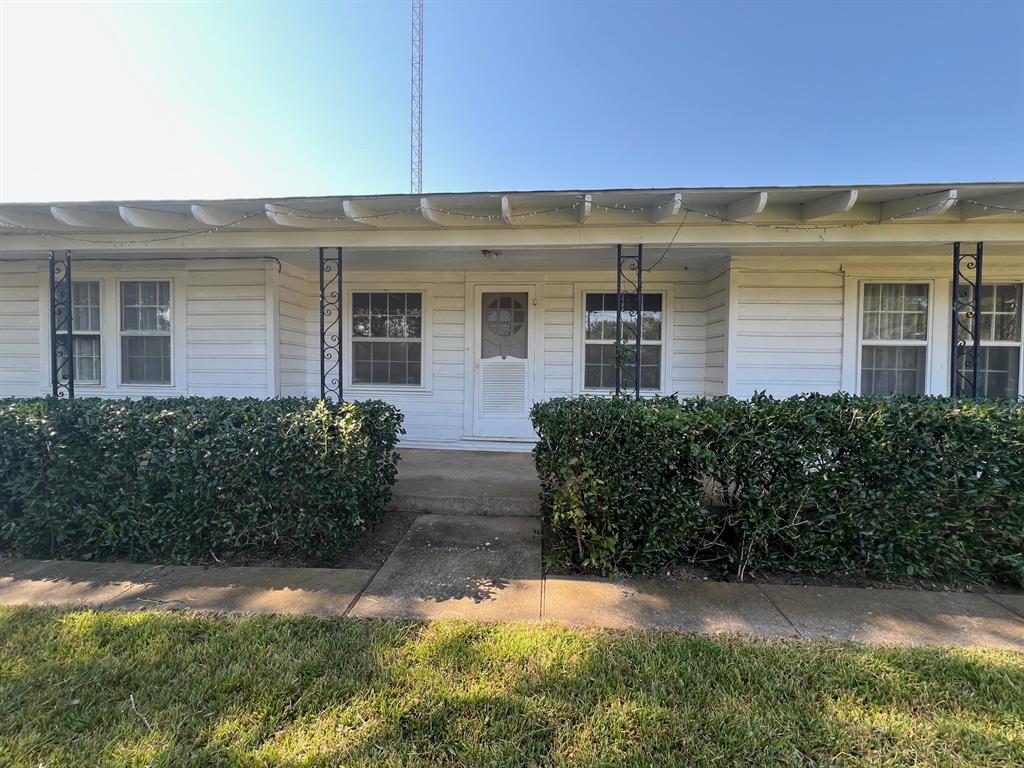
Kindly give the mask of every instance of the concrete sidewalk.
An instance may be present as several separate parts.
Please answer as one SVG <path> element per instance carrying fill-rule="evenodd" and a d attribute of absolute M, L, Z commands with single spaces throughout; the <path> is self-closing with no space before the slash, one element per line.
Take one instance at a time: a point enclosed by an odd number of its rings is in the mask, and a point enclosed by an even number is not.
<path fill-rule="evenodd" d="M 335 616 L 502 621 L 554 621 L 570 625 L 778 637 L 850 640 L 886 644 L 1009 648 L 1024 652 L 1024 595 L 981 594 L 680 581 L 542 576 L 539 520 L 534 518 L 424 515 L 417 520 L 380 570 L 255 567 L 225 568 L 179 567 L 56 561 L 0 560 L 0 604 L 56 604 L 115 609 L 147 608 L 188 609 L 252 613 L 298 613 Z"/>

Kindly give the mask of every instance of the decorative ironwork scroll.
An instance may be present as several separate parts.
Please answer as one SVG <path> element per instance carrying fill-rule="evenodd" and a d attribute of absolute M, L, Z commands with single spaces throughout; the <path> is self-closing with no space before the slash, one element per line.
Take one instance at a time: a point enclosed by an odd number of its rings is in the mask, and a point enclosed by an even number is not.
<path fill-rule="evenodd" d="M 635 397 L 639 399 L 641 388 L 640 369 L 641 355 L 643 249 L 642 244 L 636 246 L 635 254 L 623 254 L 623 246 L 618 244 L 616 254 L 616 263 L 617 267 L 616 284 L 615 389 L 616 394 L 621 394 L 623 383 L 623 370 L 632 366 L 632 386 Z M 631 305 L 635 312 L 634 349 L 630 351 L 623 341 L 623 311 L 626 307 L 626 296 L 635 295 L 635 304 Z M 624 279 L 629 285 L 629 290 L 624 293 L 623 288 Z M 635 277 L 630 277 L 631 272 Z"/>
<path fill-rule="evenodd" d="M 978 378 L 981 350 L 980 346 L 981 294 L 983 274 L 983 243 L 977 242 L 975 253 L 962 253 L 960 242 L 955 242 L 953 249 L 951 363 L 951 397 L 979 397 Z"/>
<path fill-rule="evenodd" d="M 331 249 L 319 248 L 320 324 L 320 398 L 340 403 L 343 396 L 342 339 L 342 247 Z"/>
<path fill-rule="evenodd" d="M 74 397 L 74 364 L 72 322 L 72 261 L 70 251 L 65 251 L 62 260 L 51 251 L 49 257 L 51 381 L 53 397 L 70 399 Z"/>

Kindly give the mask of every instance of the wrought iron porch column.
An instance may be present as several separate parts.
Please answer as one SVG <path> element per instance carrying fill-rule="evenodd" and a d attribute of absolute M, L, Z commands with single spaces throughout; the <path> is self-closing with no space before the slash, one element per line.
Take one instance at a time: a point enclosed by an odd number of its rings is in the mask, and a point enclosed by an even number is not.
<path fill-rule="evenodd" d="M 72 326 L 72 260 L 70 251 L 65 251 L 62 259 L 57 258 L 52 250 L 49 254 L 51 389 L 52 397 L 74 399 L 74 384 L 75 380 Z"/>
<path fill-rule="evenodd" d="M 981 293 L 983 282 L 983 242 L 977 242 L 975 253 L 962 253 L 960 241 L 953 244 L 953 255 L 950 374 L 951 380 L 950 395 L 955 398 L 963 396 L 979 397 L 978 378 L 981 351 L 980 346 Z"/>
<path fill-rule="evenodd" d="M 319 251 L 319 301 L 320 359 L 320 399 L 341 402 L 343 396 L 342 335 L 342 248 L 329 249 L 321 247 Z M 335 251 L 333 256 L 329 254 L 331 250 Z"/>
<path fill-rule="evenodd" d="M 639 399 L 641 390 L 640 371 L 642 324 L 642 297 L 643 245 L 637 245 L 636 254 L 624 256 L 622 244 L 618 244 L 616 254 L 616 326 L 615 349 L 615 392 L 620 395 L 622 387 L 622 370 L 624 363 L 623 329 L 622 316 L 625 296 L 622 285 L 624 279 L 631 284 L 636 301 L 636 320 L 633 359 L 633 388 L 635 397 Z M 636 274 L 635 281 L 629 278 L 626 269 Z"/>

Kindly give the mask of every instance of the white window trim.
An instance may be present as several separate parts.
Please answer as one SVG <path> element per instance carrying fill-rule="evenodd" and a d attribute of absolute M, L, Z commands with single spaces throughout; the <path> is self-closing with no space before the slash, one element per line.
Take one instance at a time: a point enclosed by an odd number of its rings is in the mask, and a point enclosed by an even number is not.
<path fill-rule="evenodd" d="M 119 276 L 116 280 L 116 316 L 115 320 L 117 327 L 116 345 L 117 367 L 117 380 L 119 389 L 137 388 L 146 390 L 173 387 L 177 373 L 175 361 L 175 330 L 176 322 L 174 309 L 176 304 L 176 295 L 174 279 L 154 276 L 140 277 L 129 277 Z M 167 282 L 169 286 L 169 302 L 171 310 L 171 327 L 168 333 L 158 332 L 125 332 L 121 326 L 121 300 L 123 284 L 133 282 Z M 168 337 L 170 341 L 170 381 L 149 383 L 139 382 L 127 383 L 123 381 L 122 352 L 122 339 L 126 336 L 149 337 Z"/>
<path fill-rule="evenodd" d="M 100 267 L 84 263 L 74 265 L 73 282 L 100 282 L 101 326 L 101 385 L 82 384 L 89 396 L 104 397 L 174 397 L 187 395 L 186 302 L 184 296 L 185 272 L 162 269 L 147 270 L 135 268 L 124 270 L 119 265 Z M 120 384 L 120 336 L 119 309 L 120 281 L 162 280 L 171 282 L 171 384 Z M 40 349 L 41 393 L 50 392 L 49 291 L 47 271 L 40 270 L 40 319 L 42 332 Z"/>
<path fill-rule="evenodd" d="M 1015 397 L 1020 398 L 1024 393 L 1024 307 L 1018 317 L 1018 332 L 1021 338 L 1016 341 L 980 339 L 980 348 L 1015 348 L 1019 350 L 1018 361 L 1018 390 Z M 996 286 L 1013 286 L 1019 289 L 1020 295 L 1024 296 L 1024 281 L 1020 280 L 995 278 L 990 280 L 983 280 L 983 287 Z M 953 328 L 951 333 L 957 333 L 957 329 Z"/>
<path fill-rule="evenodd" d="M 934 279 L 918 279 L 902 276 L 894 276 L 890 278 L 864 279 L 858 282 L 858 297 L 856 315 L 855 384 L 855 394 L 862 394 L 862 381 L 863 347 L 867 344 L 874 346 L 892 346 L 896 347 L 909 346 L 923 347 L 925 351 L 924 376 L 924 389 L 921 394 L 940 394 L 933 390 L 933 374 L 932 370 L 933 348 L 935 341 L 934 327 L 935 307 L 937 293 Z M 863 339 L 863 322 L 865 303 L 865 287 L 870 284 L 887 284 L 926 285 L 928 292 L 928 305 L 926 321 L 926 339 L 922 341 L 908 340 Z"/>
<path fill-rule="evenodd" d="M 584 329 L 586 294 L 591 293 L 616 293 L 614 283 L 576 283 L 574 293 L 573 394 L 609 395 L 614 394 L 614 388 L 593 389 L 584 387 L 585 333 Z M 641 395 L 667 395 L 672 393 L 671 385 L 672 379 L 671 365 L 672 359 L 673 316 L 674 300 L 672 286 L 664 283 L 649 283 L 645 281 L 643 293 L 660 293 L 662 297 L 662 306 L 661 375 L 658 389 L 641 389 Z M 631 387 L 624 387 L 623 391 L 631 391 Z"/>
<path fill-rule="evenodd" d="M 100 322 L 98 331 L 76 331 L 72 325 L 72 336 L 80 335 L 87 336 L 99 335 L 100 344 L 100 376 L 99 381 L 88 381 L 80 380 L 76 369 L 75 388 L 83 387 L 88 389 L 92 395 L 93 391 L 102 388 L 106 379 L 106 360 L 108 343 L 105 336 L 107 306 L 106 308 L 104 281 L 97 277 L 82 277 L 72 273 L 72 284 L 79 283 L 98 283 Z"/>
<path fill-rule="evenodd" d="M 429 286 L 413 283 L 373 284 L 350 284 L 343 289 L 342 306 L 342 328 L 343 332 L 342 367 L 344 387 L 344 396 L 347 400 L 349 395 L 371 397 L 381 394 L 432 394 L 433 353 L 433 302 Z M 418 293 L 422 295 L 421 350 L 421 381 L 419 385 L 384 384 L 353 384 L 352 350 L 354 338 L 352 334 L 352 293 Z M 372 340 L 360 336 L 358 340 Z"/>

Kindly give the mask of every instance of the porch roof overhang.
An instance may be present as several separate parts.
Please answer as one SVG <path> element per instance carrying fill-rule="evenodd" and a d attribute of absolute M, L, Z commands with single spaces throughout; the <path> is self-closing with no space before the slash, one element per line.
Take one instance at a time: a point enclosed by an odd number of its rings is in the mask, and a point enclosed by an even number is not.
<path fill-rule="evenodd" d="M 1024 182 L 950 184 L 582 190 L 234 199 L 215 201 L 123 201 L 20 203 L 0 204 L 0 253 L 64 249 L 82 251 L 310 248 L 320 246 L 345 246 L 369 248 L 595 246 L 621 242 L 707 247 L 843 244 L 921 244 L 976 240 L 1024 244 Z"/>

